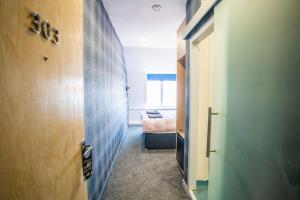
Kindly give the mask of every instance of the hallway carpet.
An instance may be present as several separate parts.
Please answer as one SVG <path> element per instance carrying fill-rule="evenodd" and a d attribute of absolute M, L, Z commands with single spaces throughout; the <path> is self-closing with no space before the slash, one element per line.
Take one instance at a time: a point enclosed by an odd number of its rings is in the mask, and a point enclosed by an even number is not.
<path fill-rule="evenodd" d="M 175 150 L 148 150 L 144 148 L 144 137 L 142 131 L 143 131 L 141 126 L 130 126 L 127 134 L 125 137 L 111 174 L 107 184 L 106 189 L 103 195 L 103 200 L 178 200 L 189 199 L 182 186 L 182 176 L 177 166 L 175 155 Z"/>

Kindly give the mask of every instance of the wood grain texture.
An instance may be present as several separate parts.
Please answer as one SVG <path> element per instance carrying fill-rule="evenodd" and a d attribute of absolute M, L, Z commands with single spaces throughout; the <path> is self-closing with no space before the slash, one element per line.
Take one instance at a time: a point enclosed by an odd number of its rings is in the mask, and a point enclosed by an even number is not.
<path fill-rule="evenodd" d="M 184 20 L 181 24 L 177 31 L 177 109 L 176 107 L 177 117 L 176 126 L 178 131 L 182 134 L 184 139 L 185 125 L 185 62 L 186 46 L 186 42 L 183 38 L 183 33 L 185 29 L 185 25 L 186 21 Z"/>
<path fill-rule="evenodd" d="M 186 22 L 186 20 L 183 20 L 183 21 L 179 27 L 177 31 L 177 60 L 181 59 L 185 56 L 186 52 L 186 42 L 183 37 L 184 37 L 183 35 L 185 30 Z"/>
<path fill-rule="evenodd" d="M 81 1 L 63 0 L 42 1 L 32 0 L 2 0 L 0 4 L 0 15 L 1 19 L 0 30 L 0 93 L 1 97 L 0 110 L 0 164 L 0 199 L 87 199 L 86 183 L 84 183 L 81 170 L 80 142 L 84 136 L 83 111 L 83 27 L 82 23 L 83 17 L 83 6 Z M 57 46 L 28 31 L 31 21 L 28 16 L 31 11 L 36 11 L 41 14 L 42 18 L 47 20 L 61 31 L 61 43 Z M 43 56 L 48 56 L 48 61 L 43 61 Z"/>
<path fill-rule="evenodd" d="M 176 127 L 177 131 L 181 132 L 184 139 L 185 125 L 185 64 L 184 66 L 185 61 L 185 57 L 182 58 L 184 59 L 177 61 L 177 104 L 176 113 L 177 111 L 176 117 L 177 115 L 176 122 Z"/>

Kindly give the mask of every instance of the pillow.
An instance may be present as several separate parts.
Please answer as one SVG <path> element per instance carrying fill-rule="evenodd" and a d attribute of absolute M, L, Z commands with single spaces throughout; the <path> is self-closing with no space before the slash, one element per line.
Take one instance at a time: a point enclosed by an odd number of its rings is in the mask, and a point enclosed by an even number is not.
<path fill-rule="evenodd" d="M 157 114 L 148 114 L 148 118 L 163 118 L 163 116 L 159 113 Z"/>
<path fill-rule="evenodd" d="M 151 111 L 146 111 L 146 114 L 160 114 L 157 110 L 153 110 Z"/>

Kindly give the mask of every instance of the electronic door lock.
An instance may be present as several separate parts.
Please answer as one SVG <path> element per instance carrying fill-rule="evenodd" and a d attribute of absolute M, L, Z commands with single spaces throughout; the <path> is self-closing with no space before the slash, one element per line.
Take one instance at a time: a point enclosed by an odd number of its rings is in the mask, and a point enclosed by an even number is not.
<path fill-rule="evenodd" d="M 92 149 L 91 145 L 87 145 L 84 139 L 82 142 L 82 161 L 83 173 L 85 180 L 89 179 L 92 175 L 92 169 L 93 165 L 92 160 Z"/>

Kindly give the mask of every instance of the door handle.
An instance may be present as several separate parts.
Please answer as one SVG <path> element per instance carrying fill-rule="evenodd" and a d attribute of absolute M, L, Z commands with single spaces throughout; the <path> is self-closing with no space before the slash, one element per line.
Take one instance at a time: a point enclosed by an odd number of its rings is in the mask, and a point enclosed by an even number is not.
<path fill-rule="evenodd" d="M 212 152 L 216 152 L 216 150 L 212 150 L 210 149 L 211 139 L 211 127 L 212 115 L 218 115 L 218 113 L 212 112 L 212 108 L 210 106 L 208 109 L 208 120 L 207 135 L 207 142 L 206 157 L 208 158 L 210 157 L 210 153 Z"/>

